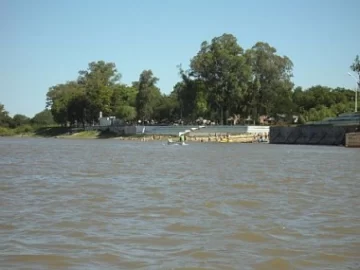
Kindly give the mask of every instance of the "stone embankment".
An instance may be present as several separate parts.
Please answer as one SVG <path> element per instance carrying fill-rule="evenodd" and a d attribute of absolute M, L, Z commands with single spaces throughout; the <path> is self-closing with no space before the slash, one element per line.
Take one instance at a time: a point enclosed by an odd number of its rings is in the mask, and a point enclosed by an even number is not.
<path fill-rule="evenodd" d="M 247 133 L 247 134 L 230 135 L 227 138 L 227 134 L 210 134 L 206 136 L 199 136 L 192 134 L 186 136 L 186 142 L 218 142 L 241 143 L 253 143 L 257 141 L 262 138 L 267 139 L 267 134 L 262 134 L 256 135 Z M 167 141 L 169 137 L 176 140 L 177 136 L 157 135 L 149 135 L 141 136 L 137 136 L 119 137 L 120 140 L 130 140 L 135 141 L 133 140 L 150 141 Z"/>
<path fill-rule="evenodd" d="M 355 132 L 351 133 L 347 133 L 346 135 L 345 144 L 346 147 L 359 147 L 360 149 L 360 132 Z"/>

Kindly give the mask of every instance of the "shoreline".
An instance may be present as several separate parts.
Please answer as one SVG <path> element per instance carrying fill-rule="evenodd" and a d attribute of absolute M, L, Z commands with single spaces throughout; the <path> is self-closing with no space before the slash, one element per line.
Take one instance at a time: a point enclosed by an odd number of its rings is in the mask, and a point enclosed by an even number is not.
<path fill-rule="evenodd" d="M 40 138 L 63 139 L 109 139 L 125 141 L 140 141 L 144 142 L 157 141 L 162 141 L 167 142 L 168 138 L 172 138 L 174 142 L 177 141 L 178 136 L 164 135 L 141 134 L 131 135 L 120 135 L 97 132 L 81 131 L 83 132 L 79 132 L 71 134 L 60 134 L 56 135 L 31 133 L 17 134 L 5 136 L 0 136 L 6 138 Z M 231 135 L 228 142 L 224 136 L 217 137 L 209 135 L 210 136 L 201 136 L 191 135 L 187 136 L 185 142 L 211 143 L 259 143 L 253 134 L 245 134 Z"/>

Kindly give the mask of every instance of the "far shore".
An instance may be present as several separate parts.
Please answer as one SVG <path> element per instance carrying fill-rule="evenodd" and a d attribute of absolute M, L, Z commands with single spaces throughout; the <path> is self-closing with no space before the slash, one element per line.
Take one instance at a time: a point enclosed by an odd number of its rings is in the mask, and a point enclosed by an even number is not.
<path fill-rule="evenodd" d="M 166 142 L 170 138 L 174 141 L 178 140 L 178 136 L 162 135 L 143 134 L 129 135 L 119 135 L 112 133 L 107 132 L 91 131 L 83 131 L 71 134 L 67 133 L 60 134 L 42 133 L 37 134 L 33 132 L 13 135 L 3 137 L 30 138 L 43 138 L 66 139 L 112 139 L 128 141 L 141 141 L 145 142 L 154 141 L 162 141 Z M 186 137 L 186 142 L 209 142 L 232 143 L 252 143 L 257 142 L 257 138 L 255 138 L 253 134 L 246 134 L 230 135 L 228 140 L 225 136 L 216 136 L 212 135 L 204 136 L 200 136 L 195 134 L 191 134 Z"/>

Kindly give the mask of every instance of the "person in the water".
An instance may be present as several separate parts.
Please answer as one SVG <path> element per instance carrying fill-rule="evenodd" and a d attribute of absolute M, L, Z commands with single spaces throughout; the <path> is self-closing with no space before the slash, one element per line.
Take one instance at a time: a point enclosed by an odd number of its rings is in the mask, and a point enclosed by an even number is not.
<path fill-rule="evenodd" d="M 179 142 L 183 143 L 184 141 L 184 134 L 183 133 L 179 133 Z"/>

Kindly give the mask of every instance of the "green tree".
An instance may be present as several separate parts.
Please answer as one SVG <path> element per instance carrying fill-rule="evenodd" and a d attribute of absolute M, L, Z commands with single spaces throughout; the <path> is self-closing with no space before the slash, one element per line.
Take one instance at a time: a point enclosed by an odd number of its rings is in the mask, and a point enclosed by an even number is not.
<path fill-rule="evenodd" d="M 55 123 L 53 116 L 50 110 L 48 109 L 46 109 L 38 113 L 31 119 L 31 123 L 35 125 L 42 126 L 47 126 L 54 125 Z"/>
<path fill-rule="evenodd" d="M 353 91 L 348 89 L 340 88 L 336 88 L 334 89 L 320 85 L 316 85 L 309 88 L 304 91 L 298 87 L 294 90 L 292 98 L 296 109 L 296 113 L 303 114 L 306 120 L 309 121 L 308 119 L 312 119 L 311 121 L 317 121 L 321 120 L 321 117 L 330 117 L 338 115 L 342 113 L 349 112 L 353 110 L 354 104 L 353 102 L 354 98 Z"/>
<path fill-rule="evenodd" d="M 246 51 L 247 64 L 251 67 L 252 71 L 251 82 L 250 80 L 247 96 L 248 105 L 247 110 L 252 112 L 253 118 L 255 120 L 260 114 L 273 116 L 278 113 L 291 113 L 293 108 L 292 99 L 292 91 L 293 85 L 291 81 L 293 64 L 287 56 L 280 56 L 276 54 L 276 49 L 267 43 L 261 42 L 257 42 L 252 48 Z"/>
<path fill-rule="evenodd" d="M 138 118 L 144 122 L 145 120 L 150 121 L 153 117 L 154 111 L 157 105 L 159 105 L 161 97 L 161 93 L 159 89 L 155 86 L 159 79 L 152 74 L 154 73 L 150 70 L 144 70 L 140 75 L 139 81 L 134 83 L 133 86 L 137 87 L 138 91 L 136 98 L 136 104 L 137 114 Z"/>
<path fill-rule="evenodd" d="M 178 107 L 180 111 L 179 118 L 183 118 L 189 121 L 195 120 L 197 117 L 201 116 L 203 117 L 208 114 L 209 110 L 208 96 L 208 92 L 206 90 L 205 84 L 202 79 L 194 78 L 196 79 L 191 78 L 189 74 L 180 68 L 180 73 L 182 81 L 176 84 L 172 93 L 172 95 L 176 98 Z"/>
<path fill-rule="evenodd" d="M 350 67 L 353 71 L 357 73 L 359 79 L 360 77 L 360 60 L 359 55 L 357 55 L 353 63 Z"/>
<path fill-rule="evenodd" d="M 17 114 L 13 116 L 13 123 L 15 127 L 22 126 L 22 125 L 26 125 L 30 124 L 30 118 L 24 115 L 20 114 Z"/>
<path fill-rule="evenodd" d="M 0 103 L 0 126 L 3 127 L 13 127 L 14 125 L 13 120 L 9 115 L 9 113 L 5 110 L 5 106 L 4 105 Z"/>
<path fill-rule="evenodd" d="M 327 107 L 323 105 L 320 105 L 315 108 L 312 108 L 304 114 L 306 122 L 307 121 L 320 121 L 326 118 L 336 116 L 334 112 L 332 111 Z"/>
<path fill-rule="evenodd" d="M 47 101 L 46 108 L 51 110 L 51 112 L 56 123 L 66 126 L 69 122 L 71 126 L 76 122 L 80 122 L 85 123 L 85 113 L 88 102 L 84 87 L 76 82 L 72 81 L 63 84 L 59 84 L 50 88 L 47 94 Z M 91 118 L 88 120 L 92 120 Z"/>
<path fill-rule="evenodd" d="M 121 84 L 114 86 L 112 99 L 111 100 L 111 106 L 112 114 L 119 118 L 124 120 L 126 121 L 130 121 L 135 120 L 137 114 L 136 113 L 136 98 L 138 91 L 136 87 L 124 85 L 125 84 Z"/>
<path fill-rule="evenodd" d="M 56 123 L 57 123 L 64 126 L 67 125 L 68 119 L 68 114 L 67 110 L 68 102 L 70 94 L 68 89 L 67 84 L 59 84 L 54 86 L 50 87 L 47 93 L 46 106 L 47 109 L 50 109 Z"/>
<path fill-rule="evenodd" d="M 115 111 L 115 116 L 120 119 L 126 121 L 131 121 L 135 120 L 137 115 L 136 108 L 133 106 L 128 105 L 124 104 L 126 105 L 119 106 L 116 112 Z"/>
<path fill-rule="evenodd" d="M 88 69 L 79 71 L 79 76 L 77 80 L 59 84 L 50 88 L 47 94 L 47 103 L 46 108 L 50 109 L 56 123 L 63 125 L 67 125 L 69 123 L 71 125 L 83 123 L 82 124 L 97 122 L 101 111 L 105 117 L 106 116 L 116 112 L 119 109 L 114 107 L 114 92 L 118 87 L 121 75 L 118 73 L 114 63 L 107 63 L 103 61 L 89 62 Z"/>
<path fill-rule="evenodd" d="M 92 122 L 92 121 L 97 122 L 98 121 L 99 113 L 102 112 L 104 116 L 108 116 L 112 112 L 111 108 L 114 86 L 119 83 L 121 76 L 117 71 L 116 67 L 114 63 L 107 63 L 103 61 L 98 61 L 89 63 L 87 70 L 83 70 L 79 71 L 78 83 L 81 87 L 85 89 L 86 102 L 86 113 L 87 121 Z"/>
<path fill-rule="evenodd" d="M 178 114 L 179 110 L 179 107 L 177 97 L 173 94 L 167 95 L 163 94 L 161 97 L 159 104 L 154 110 L 154 116 L 158 121 L 166 123 L 172 122 L 176 121 L 179 116 Z"/>
<path fill-rule="evenodd" d="M 351 112 L 354 107 L 354 95 L 352 90 L 341 88 L 332 88 L 319 85 L 316 85 L 309 88 L 304 91 L 299 87 L 295 88 L 292 97 L 293 102 L 295 106 L 297 113 L 302 115 L 305 121 L 320 121 L 328 117 L 333 117 L 346 112 Z"/>
<path fill-rule="evenodd" d="M 210 44 L 205 41 L 201 44 L 200 50 L 195 57 L 192 58 L 190 65 L 191 69 L 190 74 L 194 77 L 203 81 L 208 92 L 207 94 L 210 107 L 218 112 L 218 118 L 222 125 L 226 117 L 224 112 L 232 112 L 236 109 L 238 104 L 242 99 L 250 78 L 250 69 L 243 54 L 244 52 L 238 43 L 236 37 L 230 34 L 223 34 L 222 36 L 213 38 Z"/>

